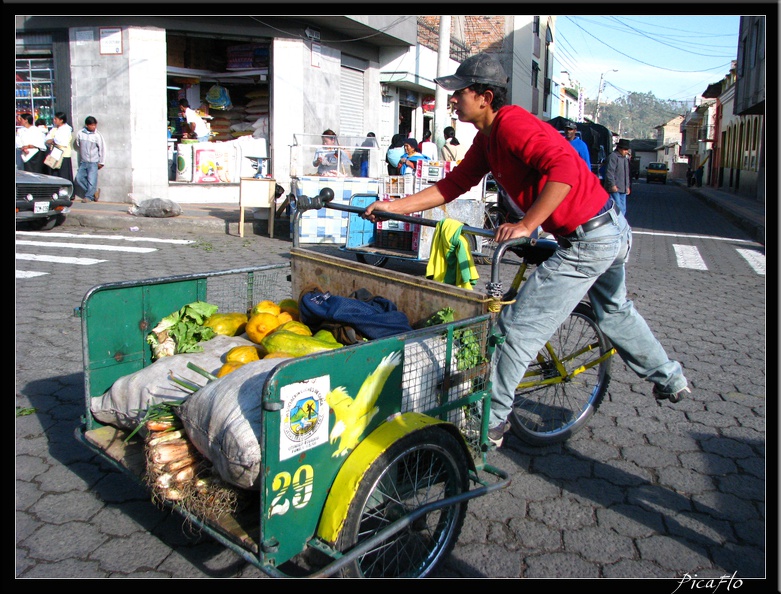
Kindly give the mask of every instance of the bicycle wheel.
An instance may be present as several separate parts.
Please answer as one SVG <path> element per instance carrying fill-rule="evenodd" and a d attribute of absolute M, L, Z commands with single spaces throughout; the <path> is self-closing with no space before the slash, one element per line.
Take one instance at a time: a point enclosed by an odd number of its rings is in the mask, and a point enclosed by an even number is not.
<path fill-rule="evenodd" d="M 400 438 L 374 462 L 361 480 L 355 496 L 350 504 L 344 528 L 338 538 L 336 545 L 340 551 L 346 551 L 423 505 L 465 492 L 468 488 L 468 461 L 462 445 L 446 430 L 430 426 Z M 439 561 L 451 551 L 461 530 L 466 512 L 467 501 L 429 512 L 375 547 L 342 570 L 343 577 L 423 577 L 430 573 Z"/>
<path fill-rule="evenodd" d="M 529 367 L 523 381 L 516 391 L 514 404 L 509 417 L 513 433 L 520 439 L 532 445 L 543 445 L 565 441 L 584 426 L 600 405 L 607 391 L 610 380 L 610 369 L 612 357 L 608 356 L 598 363 L 598 359 L 608 353 L 613 347 L 598 327 L 590 304 L 581 302 L 557 331 Z M 557 365 L 563 366 L 567 374 L 563 376 Z M 548 344 L 552 348 L 553 356 L 547 349 Z"/>
<path fill-rule="evenodd" d="M 484 219 L 484 229 L 494 230 L 507 221 L 503 211 L 497 206 L 486 208 Z M 490 265 L 492 261 L 493 255 L 497 246 L 496 242 L 492 238 L 482 237 L 482 247 L 480 255 L 474 258 L 476 264 L 485 264 Z"/>
<path fill-rule="evenodd" d="M 383 267 L 388 263 L 389 258 L 385 256 L 374 255 L 370 254 L 356 254 L 357 260 L 361 263 L 376 267 Z"/>

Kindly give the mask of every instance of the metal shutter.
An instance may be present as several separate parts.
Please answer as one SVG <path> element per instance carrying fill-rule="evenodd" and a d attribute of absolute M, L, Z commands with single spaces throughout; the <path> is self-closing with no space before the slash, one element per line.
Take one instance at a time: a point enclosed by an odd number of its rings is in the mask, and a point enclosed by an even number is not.
<path fill-rule="evenodd" d="M 350 68 L 342 67 L 341 72 L 340 105 L 340 125 L 339 134 L 343 136 L 362 136 L 366 134 L 363 121 L 364 103 L 364 75 L 363 71 Z"/>

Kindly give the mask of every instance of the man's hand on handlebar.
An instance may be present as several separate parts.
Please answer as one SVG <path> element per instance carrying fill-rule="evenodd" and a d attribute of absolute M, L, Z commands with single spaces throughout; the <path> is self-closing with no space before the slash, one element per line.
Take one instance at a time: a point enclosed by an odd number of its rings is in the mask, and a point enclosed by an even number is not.
<path fill-rule="evenodd" d="M 501 243 L 512 239 L 524 237 L 531 237 L 534 230 L 530 230 L 523 224 L 523 220 L 516 223 L 505 223 L 500 225 L 495 232 L 494 238 L 497 243 Z"/>
<path fill-rule="evenodd" d="M 372 214 L 376 211 L 378 213 L 384 211 L 390 212 L 390 201 L 383 201 L 377 200 L 366 207 L 361 217 L 370 221 L 375 222 L 385 220 L 379 215 Z"/>

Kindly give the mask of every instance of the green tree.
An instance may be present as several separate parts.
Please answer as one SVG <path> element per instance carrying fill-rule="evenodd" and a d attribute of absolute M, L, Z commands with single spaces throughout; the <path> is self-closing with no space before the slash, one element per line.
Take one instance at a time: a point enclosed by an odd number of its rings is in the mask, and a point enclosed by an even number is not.
<path fill-rule="evenodd" d="M 600 104 L 598 123 L 625 138 L 634 139 L 647 139 L 656 137 L 656 127 L 664 124 L 677 115 L 684 115 L 689 109 L 687 102 L 657 99 L 651 92 L 644 93 L 632 92 L 612 102 Z M 585 102 L 585 112 L 592 115 L 596 113 L 596 101 L 588 99 Z"/>

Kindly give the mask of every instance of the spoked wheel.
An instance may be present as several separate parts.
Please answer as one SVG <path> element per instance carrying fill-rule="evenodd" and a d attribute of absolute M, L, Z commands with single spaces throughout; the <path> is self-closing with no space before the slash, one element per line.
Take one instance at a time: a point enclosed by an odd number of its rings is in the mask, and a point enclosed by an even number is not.
<path fill-rule="evenodd" d="M 486 209 L 484 220 L 484 229 L 490 230 L 494 230 L 502 224 L 506 222 L 506 218 L 501 209 L 497 205 Z M 475 262 L 479 264 L 491 264 L 494 252 L 497 246 L 496 242 L 492 238 L 482 237 L 482 244 L 481 255 L 475 257 Z"/>
<path fill-rule="evenodd" d="M 463 447 L 454 436 L 441 428 L 429 426 L 400 438 L 375 460 L 361 480 L 356 494 L 350 504 L 345 525 L 336 543 L 338 550 L 345 552 L 420 507 L 468 491 L 468 461 Z M 342 570 L 343 577 L 422 577 L 428 575 L 440 560 L 452 550 L 463 525 L 467 501 L 432 511 L 413 521 L 403 529 L 376 546 Z"/>
<path fill-rule="evenodd" d="M 384 267 L 387 263 L 389 259 L 388 257 L 384 256 L 368 254 L 356 254 L 357 260 L 361 263 L 377 267 Z"/>
<path fill-rule="evenodd" d="M 587 303 L 580 303 L 549 341 L 554 356 L 544 347 L 529 367 L 523 380 L 516 391 L 514 404 L 509 418 L 513 432 L 518 438 L 532 445 L 543 445 L 565 441 L 584 426 L 600 405 L 607 391 L 610 380 L 610 368 L 612 357 L 606 356 L 599 364 L 595 361 L 612 350 L 612 346 L 596 324 L 591 306 Z M 566 368 L 567 378 L 561 382 L 558 364 Z M 572 375 L 574 370 L 584 367 L 577 375 Z"/>

